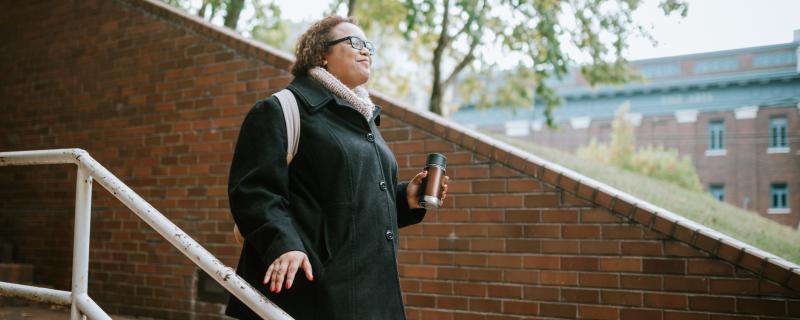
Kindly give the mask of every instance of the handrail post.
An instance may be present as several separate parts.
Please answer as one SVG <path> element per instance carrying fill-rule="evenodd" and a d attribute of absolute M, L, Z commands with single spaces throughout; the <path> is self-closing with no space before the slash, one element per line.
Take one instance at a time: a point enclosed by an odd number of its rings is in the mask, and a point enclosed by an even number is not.
<path fill-rule="evenodd" d="M 72 270 L 71 311 L 71 320 L 75 320 L 84 319 L 84 315 L 79 309 L 79 305 L 77 301 L 82 295 L 87 295 L 88 285 L 89 251 L 91 212 L 92 186 L 93 178 L 83 166 L 78 165 L 76 184 L 76 193 L 74 229 L 73 263 Z"/>
<path fill-rule="evenodd" d="M 293 318 L 236 274 L 235 270 L 226 266 L 187 234 L 105 168 L 94 160 L 86 151 L 79 149 L 56 149 L 24 151 L 0 152 L 0 166 L 73 163 L 77 165 L 75 216 L 72 279 L 72 288 L 71 292 L 0 282 L 0 295 L 8 294 L 40 301 L 53 301 L 60 304 L 71 304 L 71 320 L 90 318 L 94 320 L 109 319 L 108 315 L 104 313 L 88 295 L 88 278 L 92 188 L 94 179 L 159 234 L 204 271 L 210 275 L 229 292 L 263 318 L 270 319 L 291 320 Z"/>

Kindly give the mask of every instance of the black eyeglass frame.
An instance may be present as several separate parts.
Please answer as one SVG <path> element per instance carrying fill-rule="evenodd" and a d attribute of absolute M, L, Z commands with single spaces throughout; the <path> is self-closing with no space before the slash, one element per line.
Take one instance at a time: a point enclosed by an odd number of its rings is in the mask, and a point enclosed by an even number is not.
<path fill-rule="evenodd" d="M 355 50 L 359 51 L 366 47 L 371 56 L 375 56 L 376 52 L 374 45 L 370 42 L 362 39 L 356 36 L 347 36 L 342 38 L 328 41 L 324 42 L 326 46 L 332 46 L 345 41 L 349 40 L 351 47 Z M 359 40 L 355 42 L 353 39 Z"/>

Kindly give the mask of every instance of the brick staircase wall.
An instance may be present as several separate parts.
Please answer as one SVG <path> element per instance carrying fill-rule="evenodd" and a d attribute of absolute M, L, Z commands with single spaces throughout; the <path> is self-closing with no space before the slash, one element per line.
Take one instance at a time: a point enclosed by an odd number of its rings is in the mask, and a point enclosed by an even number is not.
<path fill-rule="evenodd" d="M 32 284 L 34 271 L 33 265 L 29 264 L 9 263 L 0 263 L 0 281 L 7 282 L 23 284 Z"/>
<path fill-rule="evenodd" d="M 421 168 L 427 152 L 445 152 L 449 160 L 448 174 L 453 178 L 449 197 L 443 208 L 429 212 L 423 224 L 401 230 L 399 263 L 408 319 L 417 319 L 788 319 L 800 317 L 800 274 L 791 266 L 708 231 L 692 227 L 586 184 L 531 157 L 521 156 L 486 138 L 435 117 L 409 110 L 378 94 L 375 98 L 383 108 L 381 130 L 397 157 L 403 180 Z M 0 104 L 7 115 L 0 119 L 0 147 L 1 151 L 78 147 L 84 149 L 228 265 L 235 265 L 239 251 L 233 239 L 226 195 L 227 171 L 241 120 L 254 102 L 289 84 L 289 61 L 285 55 L 151 1 L 116 0 L 112 1 L 42 1 L 0 5 L 0 80 Z M 167 319 L 219 319 L 223 305 L 198 301 L 196 267 L 96 184 L 93 205 L 89 293 L 107 312 Z M 36 282 L 65 290 L 69 288 L 75 167 L 66 165 L 45 167 L 0 167 L 0 233 L 18 248 L 17 260 L 36 267 Z"/>

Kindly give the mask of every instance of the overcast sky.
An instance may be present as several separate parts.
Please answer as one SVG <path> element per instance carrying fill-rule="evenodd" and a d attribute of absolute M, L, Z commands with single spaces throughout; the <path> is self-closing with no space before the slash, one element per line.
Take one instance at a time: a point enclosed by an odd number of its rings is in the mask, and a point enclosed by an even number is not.
<path fill-rule="evenodd" d="M 730 49 L 793 42 L 793 30 L 800 29 L 800 0 L 689 0 L 689 15 L 682 19 L 675 15 L 666 18 L 657 7 L 659 0 L 645 0 L 645 5 L 635 13 L 639 22 L 648 27 L 652 27 L 651 32 L 660 43 L 654 48 L 649 41 L 642 39 L 631 39 L 627 58 L 633 60 Z M 310 0 L 306 1 L 286 0 L 276 0 L 283 12 L 283 17 L 293 20 L 312 20 L 319 19 L 330 4 L 331 0 Z"/>

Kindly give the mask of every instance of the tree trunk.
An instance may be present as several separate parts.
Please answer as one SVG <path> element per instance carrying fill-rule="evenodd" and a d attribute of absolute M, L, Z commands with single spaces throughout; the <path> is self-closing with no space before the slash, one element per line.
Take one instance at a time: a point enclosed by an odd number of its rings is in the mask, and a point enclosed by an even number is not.
<path fill-rule="evenodd" d="M 429 100 L 430 111 L 439 115 L 442 115 L 442 109 L 443 89 L 439 81 L 435 80 L 433 83 L 433 87 L 431 93 L 430 102 Z"/>
<path fill-rule="evenodd" d="M 448 27 L 449 23 L 449 0 L 444 0 L 444 11 L 440 35 L 433 53 L 432 65 L 433 69 L 433 80 L 430 100 L 429 103 L 429 110 L 434 113 L 442 115 L 442 105 L 443 93 L 441 69 L 442 56 L 449 41 Z"/>
<path fill-rule="evenodd" d="M 244 6 L 244 0 L 228 0 L 226 8 L 226 14 L 224 20 L 224 25 L 229 28 L 236 30 L 240 14 Z"/>
<path fill-rule="evenodd" d="M 206 9 L 208 5 L 209 4 L 207 0 L 204 0 L 199 10 L 198 11 L 198 16 L 204 19 L 205 19 L 205 15 Z"/>
<path fill-rule="evenodd" d="M 433 77 L 430 101 L 429 102 L 429 110 L 434 113 L 442 115 L 442 108 L 443 90 L 441 64 L 444 48 L 444 39 L 443 37 L 439 39 L 439 43 L 434 51 L 432 64 L 433 70 Z M 446 29 L 446 22 L 444 26 Z"/>
<path fill-rule="evenodd" d="M 348 11 L 347 16 L 350 17 L 354 16 L 355 12 L 355 10 L 356 0 L 349 0 L 348 3 Z"/>

